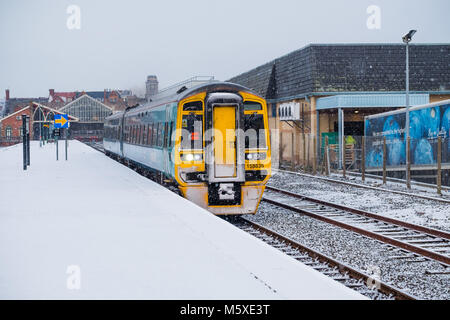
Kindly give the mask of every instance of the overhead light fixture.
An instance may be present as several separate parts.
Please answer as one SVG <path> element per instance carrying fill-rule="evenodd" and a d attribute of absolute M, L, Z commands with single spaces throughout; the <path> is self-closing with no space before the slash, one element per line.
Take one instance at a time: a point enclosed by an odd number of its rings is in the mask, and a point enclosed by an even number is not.
<path fill-rule="evenodd" d="M 409 33 L 402 37 L 404 43 L 409 43 L 412 39 L 413 35 L 418 31 L 416 30 L 410 30 Z"/>

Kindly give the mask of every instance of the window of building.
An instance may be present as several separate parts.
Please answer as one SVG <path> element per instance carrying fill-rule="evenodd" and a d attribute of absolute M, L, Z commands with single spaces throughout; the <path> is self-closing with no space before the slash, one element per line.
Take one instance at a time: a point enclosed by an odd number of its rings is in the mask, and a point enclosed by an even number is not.
<path fill-rule="evenodd" d="M 277 106 L 276 104 L 272 104 L 271 106 L 272 112 L 272 117 L 276 118 L 277 116 Z"/>
<path fill-rule="evenodd" d="M 8 125 L 5 129 L 5 134 L 6 138 L 11 138 L 12 134 L 12 128 L 9 126 Z"/>

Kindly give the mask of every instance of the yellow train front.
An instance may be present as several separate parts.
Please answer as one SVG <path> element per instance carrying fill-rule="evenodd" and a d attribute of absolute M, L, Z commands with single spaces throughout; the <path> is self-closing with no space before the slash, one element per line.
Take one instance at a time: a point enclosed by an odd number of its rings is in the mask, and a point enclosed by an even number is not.
<path fill-rule="evenodd" d="M 213 82 L 189 88 L 183 87 L 174 87 L 172 93 L 166 91 L 152 97 L 152 101 L 145 104 L 128 108 L 106 118 L 103 143 L 107 155 L 161 178 L 176 184 L 186 198 L 216 214 L 230 215 L 255 213 L 264 190 L 265 185 L 271 174 L 271 160 L 267 112 L 267 108 L 265 100 L 245 87 L 231 83 Z"/>
<path fill-rule="evenodd" d="M 218 215 L 252 214 L 256 212 L 264 190 L 265 185 L 271 174 L 271 162 L 270 143 L 266 103 L 264 99 L 244 87 L 227 83 L 216 83 L 211 85 L 205 86 L 200 90 L 192 90 L 191 94 L 179 101 L 175 139 L 174 161 L 175 165 L 175 178 L 184 197 Z"/>

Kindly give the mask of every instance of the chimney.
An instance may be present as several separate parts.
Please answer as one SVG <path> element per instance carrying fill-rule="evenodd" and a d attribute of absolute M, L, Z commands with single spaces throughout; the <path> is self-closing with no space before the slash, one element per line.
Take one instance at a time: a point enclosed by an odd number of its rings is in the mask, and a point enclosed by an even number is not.
<path fill-rule="evenodd" d="M 54 89 L 49 89 L 49 93 L 51 97 L 52 96 L 53 97 L 55 92 Z"/>
<path fill-rule="evenodd" d="M 10 97 L 10 93 L 9 89 L 6 89 L 5 92 L 5 100 L 8 101 Z"/>

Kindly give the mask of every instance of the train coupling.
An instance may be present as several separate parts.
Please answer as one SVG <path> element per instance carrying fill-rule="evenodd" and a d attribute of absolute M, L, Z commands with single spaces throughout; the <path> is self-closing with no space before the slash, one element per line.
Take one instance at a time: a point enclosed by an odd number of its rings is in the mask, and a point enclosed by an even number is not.
<path fill-rule="evenodd" d="M 221 200 L 234 200 L 235 192 L 233 183 L 220 183 L 219 186 L 218 192 L 220 201 Z"/>

